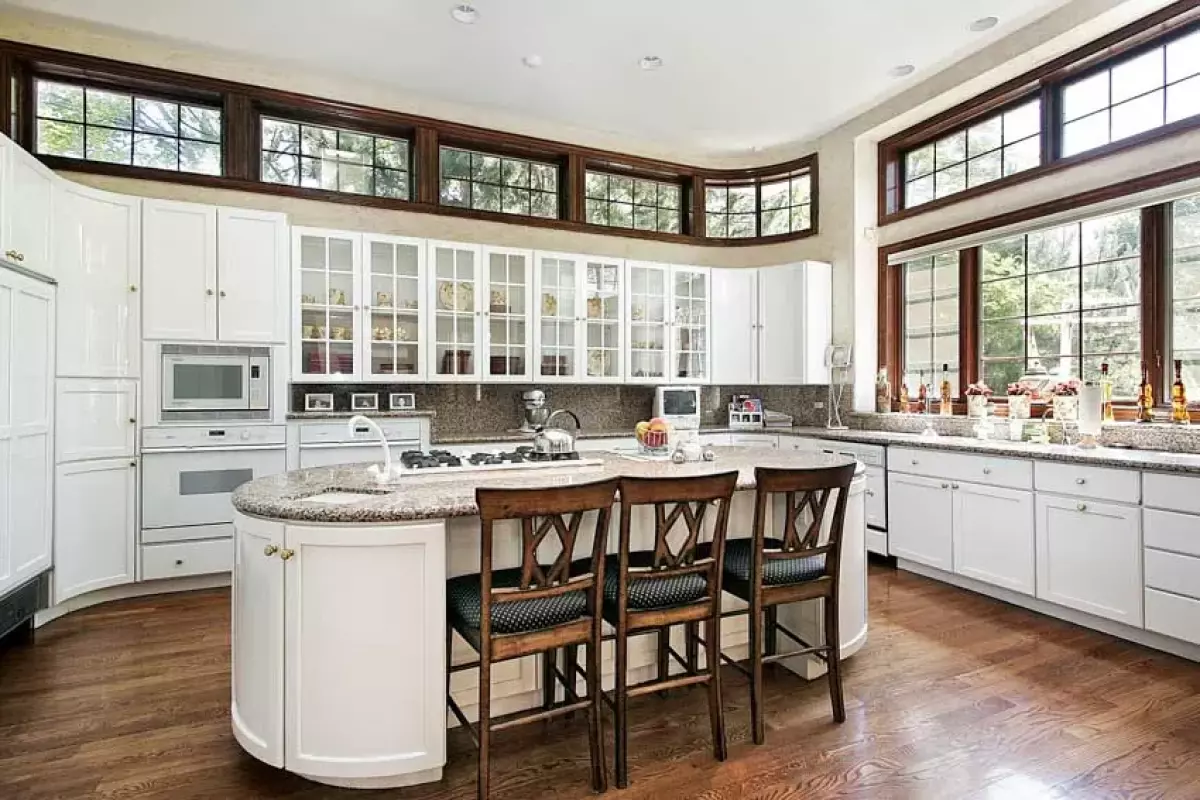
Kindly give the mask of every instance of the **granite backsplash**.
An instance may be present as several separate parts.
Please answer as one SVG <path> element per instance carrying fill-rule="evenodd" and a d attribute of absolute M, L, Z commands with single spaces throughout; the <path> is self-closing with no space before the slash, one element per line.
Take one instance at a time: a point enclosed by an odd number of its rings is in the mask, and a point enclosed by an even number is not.
<path fill-rule="evenodd" d="M 655 387 L 634 385 L 510 384 L 418 384 L 409 385 L 292 384 L 291 389 L 291 411 L 303 411 L 305 395 L 311 393 L 332 393 L 336 410 L 349 410 L 351 393 L 378 392 L 380 410 L 387 409 L 388 394 L 392 392 L 410 392 L 414 394 L 417 409 L 434 409 L 433 438 L 478 435 L 482 438 L 519 427 L 523 418 L 521 394 L 529 389 L 540 388 L 546 392 L 548 405 L 553 409 L 568 408 L 578 415 L 585 429 L 598 430 L 632 429 L 637 422 L 651 417 Z M 826 421 L 827 386 L 822 385 L 808 386 L 704 386 L 702 396 L 702 425 L 724 425 L 727 421 L 727 405 L 732 394 L 745 394 L 762 398 L 766 408 L 793 416 L 795 425 L 824 425 Z"/>

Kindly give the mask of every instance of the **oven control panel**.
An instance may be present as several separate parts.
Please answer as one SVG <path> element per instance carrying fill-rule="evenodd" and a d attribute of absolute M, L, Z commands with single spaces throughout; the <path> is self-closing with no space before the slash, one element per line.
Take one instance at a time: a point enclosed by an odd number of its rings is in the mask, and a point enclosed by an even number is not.
<path fill-rule="evenodd" d="M 286 426 L 276 425 L 213 424 L 209 425 L 154 427 L 143 429 L 142 446 L 144 450 L 162 449 L 239 447 L 256 446 L 283 446 L 286 442 Z"/>

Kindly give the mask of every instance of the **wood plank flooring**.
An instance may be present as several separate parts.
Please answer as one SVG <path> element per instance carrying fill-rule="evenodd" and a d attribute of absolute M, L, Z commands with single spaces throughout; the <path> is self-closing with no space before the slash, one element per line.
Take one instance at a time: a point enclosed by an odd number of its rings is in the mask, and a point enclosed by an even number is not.
<path fill-rule="evenodd" d="M 610 797 L 782 800 L 805 798 L 870 798 L 874 800 L 1064 800 L 1068 798 L 1200 798 L 1200 666 L 890 568 L 871 567 L 870 642 L 844 669 L 848 720 L 840 727 L 832 722 L 825 682 L 807 683 L 781 670 L 769 671 L 766 745 L 749 743 L 746 683 L 730 669 L 724 683 L 731 758 L 722 765 L 711 760 L 704 694 L 687 690 L 631 702 L 631 787 Z M 120 602 L 71 615 L 38 630 L 35 642 L 0 653 L 0 799 L 121 798 L 188 800 L 227 798 L 387 798 L 433 800 L 474 797 L 474 753 L 463 733 L 451 733 L 446 779 L 431 787 L 371 793 L 335 790 L 268 768 L 241 752 L 229 731 L 229 612 L 227 591 L 206 592 Z M 586 734 L 582 718 L 499 734 L 494 752 L 493 797 L 502 800 L 589 798 Z"/>

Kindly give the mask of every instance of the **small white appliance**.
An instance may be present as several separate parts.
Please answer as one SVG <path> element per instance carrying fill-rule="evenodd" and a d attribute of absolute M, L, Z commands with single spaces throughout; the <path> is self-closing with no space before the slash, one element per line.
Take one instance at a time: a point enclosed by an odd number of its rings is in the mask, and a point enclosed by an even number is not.
<path fill-rule="evenodd" d="M 161 344 L 160 349 L 160 418 L 161 422 L 237 420 L 269 420 L 271 416 L 271 349 L 264 346 Z"/>
<path fill-rule="evenodd" d="M 655 391 L 653 416 L 662 419 L 679 430 L 697 430 L 700 426 L 701 388 L 697 386 L 658 386 Z"/>

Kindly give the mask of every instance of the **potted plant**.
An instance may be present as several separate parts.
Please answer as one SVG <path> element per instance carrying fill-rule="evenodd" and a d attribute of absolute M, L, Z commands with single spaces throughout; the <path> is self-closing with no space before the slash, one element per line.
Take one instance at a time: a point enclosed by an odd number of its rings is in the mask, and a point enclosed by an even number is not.
<path fill-rule="evenodd" d="M 1053 418 L 1062 422 L 1078 420 L 1080 384 L 1077 380 L 1072 379 L 1057 384 L 1053 389 L 1052 396 Z"/>
<path fill-rule="evenodd" d="M 969 384 L 965 392 L 968 406 L 968 416 L 972 418 L 984 418 L 987 414 L 987 404 L 993 393 L 984 381 Z"/>
<path fill-rule="evenodd" d="M 1029 419 L 1031 415 L 1031 406 L 1033 391 L 1029 386 L 1019 383 L 1010 383 L 1007 387 L 1008 406 L 1010 419 Z"/>

